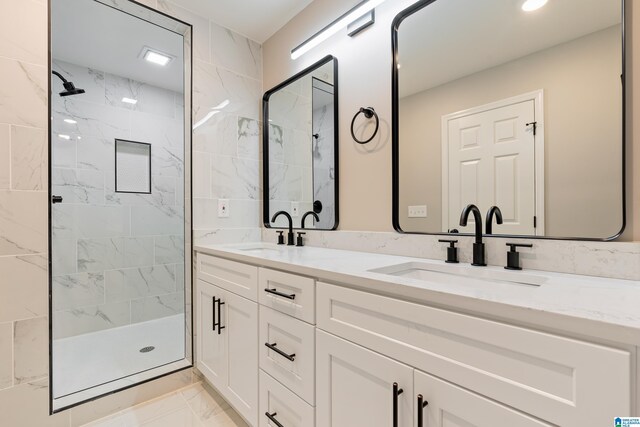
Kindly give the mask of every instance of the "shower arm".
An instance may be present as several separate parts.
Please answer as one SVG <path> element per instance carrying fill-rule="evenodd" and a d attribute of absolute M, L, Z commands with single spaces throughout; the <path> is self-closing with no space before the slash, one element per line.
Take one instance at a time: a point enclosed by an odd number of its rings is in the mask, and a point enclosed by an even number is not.
<path fill-rule="evenodd" d="M 52 74 L 56 75 L 57 77 L 61 79 L 63 83 L 67 83 L 68 81 L 58 72 L 54 70 L 52 70 Z"/>

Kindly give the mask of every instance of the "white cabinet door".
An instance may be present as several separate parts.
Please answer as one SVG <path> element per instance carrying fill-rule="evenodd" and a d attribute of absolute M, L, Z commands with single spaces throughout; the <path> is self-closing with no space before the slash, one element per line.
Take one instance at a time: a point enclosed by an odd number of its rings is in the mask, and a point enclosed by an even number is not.
<path fill-rule="evenodd" d="M 551 427 L 555 425 L 534 418 L 447 382 L 416 370 L 414 379 L 416 418 L 416 427 L 451 427 L 455 426 L 474 427 Z M 418 407 L 418 395 L 422 395 L 423 408 Z"/>
<path fill-rule="evenodd" d="M 258 395 L 258 304 L 230 292 L 226 292 L 223 301 L 222 317 L 221 321 L 223 328 L 222 335 L 226 337 L 226 346 L 228 351 L 226 391 L 224 396 L 251 425 L 257 425 Z"/>
<path fill-rule="evenodd" d="M 213 385 L 221 390 L 225 386 L 227 373 L 226 370 L 227 365 L 226 358 L 227 353 L 225 336 L 218 332 L 218 328 L 213 326 L 217 319 L 217 314 L 215 311 L 213 301 L 223 297 L 225 291 L 217 287 L 198 279 L 196 292 L 197 312 L 197 334 L 196 347 L 197 367 L 202 373 Z"/>
<path fill-rule="evenodd" d="M 257 425 L 258 395 L 258 309 L 257 303 L 198 279 L 197 286 L 197 305 L 198 309 L 197 336 L 197 367 L 205 377 L 238 412 L 246 420 L 253 426 Z"/>
<path fill-rule="evenodd" d="M 317 329 L 316 336 L 317 359 L 316 426 L 328 427 L 410 427 L 413 423 L 413 369 L 405 365 Z M 394 382 L 403 391 L 394 397 Z M 397 424 L 394 423 L 394 400 L 397 404 Z"/>

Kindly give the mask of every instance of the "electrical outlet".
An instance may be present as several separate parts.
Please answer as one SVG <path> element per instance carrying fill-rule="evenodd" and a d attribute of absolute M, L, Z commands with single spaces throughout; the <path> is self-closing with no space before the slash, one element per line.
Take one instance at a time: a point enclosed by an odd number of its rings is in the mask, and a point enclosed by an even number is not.
<path fill-rule="evenodd" d="M 291 207 L 291 216 L 294 217 L 298 217 L 299 215 L 299 202 L 292 202 Z"/>
<path fill-rule="evenodd" d="M 218 202 L 218 217 L 221 218 L 225 218 L 229 217 L 230 213 L 229 200 L 227 199 L 219 199 Z"/>
<path fill-rule="evenodd" d="M 418 205 L 414 206 L 408 206 L 408 217 L 411 218 L 426 218 L 427 216 L 427 206 L 425 205 Z"/>

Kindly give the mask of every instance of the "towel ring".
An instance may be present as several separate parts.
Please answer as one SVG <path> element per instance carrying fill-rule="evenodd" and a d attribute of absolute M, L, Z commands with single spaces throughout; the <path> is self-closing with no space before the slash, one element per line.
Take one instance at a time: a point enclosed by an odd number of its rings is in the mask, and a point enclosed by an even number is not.
<path fill-rule="evenodd" d="M 371 107 L 361 107 L 360 109 L 353 118 L 351 124 L 351 133 L 352 137 L 357 143 L 362 144 L 366 144 L 373 140 L 377 133 L 379 128 L 379 118 L 375 110 Z M 360 114 L 364 114 L 364 115 L 368 120 L 375 116 L 375 129 L 372 135 L 369 139 L 363 141 L 358 139 L 355 135 L 354 128 L 355 120 Z"/>

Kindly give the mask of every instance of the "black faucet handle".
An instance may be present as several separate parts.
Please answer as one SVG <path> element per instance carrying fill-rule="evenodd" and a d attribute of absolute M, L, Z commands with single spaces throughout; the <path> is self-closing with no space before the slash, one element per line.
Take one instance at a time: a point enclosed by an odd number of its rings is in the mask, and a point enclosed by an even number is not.
<path fill-rule="evenodd" d="M 511 248 L 507 253 L 507 264 L 504 269 L 513 270 L 522 270 L 522 267 L 520 265 L 520 255 L 517 249 L 518 247 L 531 248 L 534 246 L 531 244 L 507 243 L 505 244 Z"/>
<path fill-rule="evenodd" d="M 280 230 L 277 231 L 278 235 L 278 245 L 283 245 L 284 243 L 284 231 Z"/>
<path fill-rule="evenodd" d="M 449 247 L 447 249 L 447 258 L 445 262 L 448 263 L 459 263 L 458 254 L 458 248 L 456 247 L 456 243 L 458 243 L 458 240 L 444 239 L 439 239 L 438 241 L 442 243 L 449 243 Z"/>
<path fill-rule="evenodd" d="M 297 241 L 296 246 L 300 247 L 304 246 L 303 236 L 307 234 L 304 232 L 297 232 Z"/>

